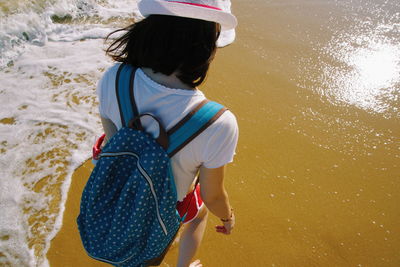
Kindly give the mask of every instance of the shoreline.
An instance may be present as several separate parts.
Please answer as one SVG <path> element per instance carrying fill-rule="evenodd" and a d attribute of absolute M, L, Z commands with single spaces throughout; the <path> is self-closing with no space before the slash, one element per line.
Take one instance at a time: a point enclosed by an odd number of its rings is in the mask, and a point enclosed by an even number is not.
<path fill-rule="evenodd" d="M 79 214 L 80 198 L 84 187 L 92 169 L 93 165 L 90 159 L 85 161 L 82 165 L 75 170 L 72 176 L 71 184 L 69 189 L 65 206 L 62 225 L 59 231 L 50 243 L 50 247 L 46 255 L 50 266 L 93 266 L 110 266 L 110 265 L 94 260 L 87 255 L 82 245 L 76 223 L 76 218 Z"/>

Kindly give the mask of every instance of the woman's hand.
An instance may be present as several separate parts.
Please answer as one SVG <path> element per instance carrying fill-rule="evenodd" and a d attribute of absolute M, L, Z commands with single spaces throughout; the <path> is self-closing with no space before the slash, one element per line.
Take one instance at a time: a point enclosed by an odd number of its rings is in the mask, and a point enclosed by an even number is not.
<path fill-rule="evenodd" d="M 228 219 L 221 219 L 221 220 L 223 224 L 215 227 L 217 232 L 220 233 L 226 234 L 227 235 L 231 234 L 232 231 L 234 227 L 235 223 L 235 216 L 232 210 L 232 214 L 230 218 Z"/>

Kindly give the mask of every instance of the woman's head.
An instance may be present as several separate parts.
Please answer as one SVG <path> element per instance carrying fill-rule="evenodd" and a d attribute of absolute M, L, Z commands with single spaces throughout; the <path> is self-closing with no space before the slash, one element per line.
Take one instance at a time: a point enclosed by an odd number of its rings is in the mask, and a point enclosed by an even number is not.
<path fill-rule="evenodd" d="M 106 51 L 114 60 L 130 64 L 137 67 L 143 67 L 150 68 L 154 71 L 167 75 L 175 74 L 182 82 L 192 87 L 198 86 L 204 81 L 210 64 L 214 56 L 216 49 L 216 44 L 220 31 L 220 27 L 218 23 L 203 20 L 163 15 L 151 15 L 146 18 L 124 29 L 118 31 L 126 31 L 127 32 L 114 41 Z"/>

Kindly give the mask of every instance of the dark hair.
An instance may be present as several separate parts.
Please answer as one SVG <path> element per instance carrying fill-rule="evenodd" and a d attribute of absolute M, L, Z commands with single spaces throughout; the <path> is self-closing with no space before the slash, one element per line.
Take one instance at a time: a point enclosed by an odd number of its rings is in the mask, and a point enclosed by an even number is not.
<path fill-rule="evenodd" d="M 137 67 L 145 67 L 150 68 L 155 71 L 169 76 L 176 71 L 177 77 L 184 83 L 192 87 L 196 87 L 204 81 L 210 64 L 214 56 L 216 49 L 216 42 L 219 36 L 220 30 L 219 24 L 212 22 L 201 20 L 173 16 L 157 15 L 150 15 L 150 16 L 126 28 L 112 32 L 107 38 L 108 40 L 112 34 L 124 31 L 128 31 L 113 42 L 105 52 L 116 61 L 127 63 Z"/>

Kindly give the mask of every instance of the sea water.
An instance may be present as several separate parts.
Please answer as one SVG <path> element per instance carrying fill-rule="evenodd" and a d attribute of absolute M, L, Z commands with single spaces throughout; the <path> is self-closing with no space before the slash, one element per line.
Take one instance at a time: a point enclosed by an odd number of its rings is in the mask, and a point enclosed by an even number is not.
<path fill-rule="evenodd" d="M 72 173 L 85 160 L 90 157 L 91 146 L 96 136 L 103 134 L 97 113 L 96 84 L 101 74 L 112 62 L 105 56 L 103 38 L 113 30 L 126 26 L 135 19 L 140 19 L 136 6 L 136 1 L 126 0 L 103 1 L 99 0 L 54 0 L 48 1 L 36 0 L 0 1 L 0 176 L 0 266 L 47 266 L 46 252 L 62 221 L 62 215 Z"/>

